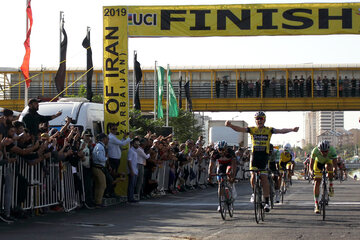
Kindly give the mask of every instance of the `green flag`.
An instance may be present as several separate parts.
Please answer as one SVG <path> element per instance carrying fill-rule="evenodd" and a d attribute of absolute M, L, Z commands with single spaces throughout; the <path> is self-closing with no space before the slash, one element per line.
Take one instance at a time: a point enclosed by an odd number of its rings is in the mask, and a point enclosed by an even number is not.
<path fill-rule="evenodd" d="M 169 70 L 168 69 L 168 74 L 169 92 L 169 117 L 178 117 L 178 108 L 176 96 L 171 82 L 171 76 L 172 72 Z"/>
<path fill-rule="evenodd" d="M 158 99 L 157 110 L 157 114 L 158 118 L 163 118 L 163 112 L 162 101 L 163 95 L 164 77 L 165 69 L 162 67 L 157 67 L 158 85 Z"/>

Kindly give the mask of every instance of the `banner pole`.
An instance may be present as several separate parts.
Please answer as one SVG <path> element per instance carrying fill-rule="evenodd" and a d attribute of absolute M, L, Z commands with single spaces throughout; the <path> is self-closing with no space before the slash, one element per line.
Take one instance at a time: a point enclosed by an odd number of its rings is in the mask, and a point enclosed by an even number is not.
<path fill-rule="evenodd" d="M 25 85 L 24 94 L 24 106 L 25 108 L 28 104 L 28 88 L 26 84 L 26 80 L 25 78 L 25 82 L 24 85 L 25 83 L 24 87 Z M 28 25 L 28 21 L 27 10 L 26 13 L 26 29 L 25 38 L 27 37 Z M 29 0 L 26 0 L 26 8 L 24 9 L 27 9 Z"/>
<path fill-rule="evenodd" d="M 137 52 L 138 51 L 134 50 L 134 59 L 133 63 L 134 61 L 133 66 L 133 82 L 132 86 L 133 84 L 132 88 L 133 86 L 132 93 L 132 101 L 133 105 L 132 107 L 134 110 L 135 106 L 135 57 L 137 57 Z"/>
<path fill-rule="evenodd" d="M 166 89 L 166 126 L 168 126 L 169 114 L 169 64 L 167 64 L 167 72 L 166 77 L 167 79 L 166 84 L 167 82 Z"/>
<path fill-rule="evenodd" d="M 157 81 L 158 83 L 157 76 L 157 61 L 155 61 L 154 77 L 154 120 L 156 120 L 156 106 L 157 90 Z"/>

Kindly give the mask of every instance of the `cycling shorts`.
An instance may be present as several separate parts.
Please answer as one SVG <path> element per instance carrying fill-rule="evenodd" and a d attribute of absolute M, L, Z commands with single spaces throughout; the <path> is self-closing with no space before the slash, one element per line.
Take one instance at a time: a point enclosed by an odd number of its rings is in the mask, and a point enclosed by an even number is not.
<path fill-rule="evenodd" d="M 256 151 L 251 155 L 250 164 L 250 170 L 265 169 L 266 169 L 268 162 L 268 158 L 269 158 L 268 154 L 264 151 L 260 151 L 256 152 Z M 263 174 L 267 174 L 267 171 L 265 171 L 261 173 Z"/>
<path fill-rule="evenodd" d="M 278 171 L 276 166 L 276 162 L 269 162 L 269 168 L 276 177 L 278 175 Z"/>
<path fill-rule="evenodd" d="M 219 164 L 217 170 L 217 174 L 224 174 L 230 171 L 232 163 L 231 160 L 230 162 L 222 164 Z M 220 181 L 220 176 L 217 176 L 217 180 Z"/>
<path fill-rule="evenodd" d="M 326 164 L 332 164 L 332 160 L 330 159 L 329 159 L 323 164 L 318 161 L 317 158 L 316 158 L 314 162 L 313 170 L 314 172 L 315 178 L 320 178 L 321 180 L 322 176 L 322 171 L 324 168 Z"/>
<path fill-rule="evenodd" d="M 279 168 L 280 172 L 282 172 L 286 169 L 289 169 L 292 163 L 292 161 L 288 161 L 290 162 L 280 162 L 279 164 Z"/>

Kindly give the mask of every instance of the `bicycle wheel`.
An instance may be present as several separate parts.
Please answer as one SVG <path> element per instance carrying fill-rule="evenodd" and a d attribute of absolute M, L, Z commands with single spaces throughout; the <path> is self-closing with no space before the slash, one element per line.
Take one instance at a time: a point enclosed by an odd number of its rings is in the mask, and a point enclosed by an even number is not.
<path fill-rule="evenodd" d="M 228 212 L 230 217 L 233 217 L 234 207 L 233 202 L 234 202 L 232 194 L 232 188 L 230 184 L 228 184 L 226 196 L 226 200 Z"/>
<path fill-rule="evenodd" d="M 258 184 L 256 184 L 254 192 L 254 207 L 255 219 L 256 223 L 260 223 L 259 222 L 261 218 L 261 200 L 260 190 Z"/>
<path fill-rule="evenodd" d="M 322 219 L 325 220 L 326 212 L 326 202 L 324 194 L 323 194 L 322 198 L 320 202 L 321 202 L 320 206 L 320 210 L 322 215 Z"/>
<path fill-rule="evenodd" d="M 234 210 L 233 200 L 231 199 L 229 199 L 229 201 L 227 205 L 229 215 L 232 219 L 233 216 Z"/>
<path fill-rule="evenodd" d="M 225 187 L 223 183 L 221 183 L 220 188 L 219 203 L 221 216 L 224 221 L 226 218 L 226 209 L 227 205 L 226 203 L 226 199 L 224 195 L 225 191 Z"/>
<path fill-rule="evenodd" d="M 281 203 L 283 204 L 285 192 L 286 192 L 286 184 L 284 179 L 282 179 L 281 184 Z"/>
<path fill-rule="evenodd" d="M 269 180 L 270 190 L 270 199 L 271 209 L 273 209 L 274 205 L 274 194 L 275 196 L 274 184 L 272 179 L 270 176 Z"/>

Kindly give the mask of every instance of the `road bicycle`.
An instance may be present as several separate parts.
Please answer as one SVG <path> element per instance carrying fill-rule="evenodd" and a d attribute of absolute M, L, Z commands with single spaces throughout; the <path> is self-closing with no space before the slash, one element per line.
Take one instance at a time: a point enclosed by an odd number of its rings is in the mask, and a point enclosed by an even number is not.
<path fill-rule="evenodd" d="M 288 170 L 286 168 L 283 172 L 280 188 L 281 199 L 281 203 L 283 203 L 284 199 L 284 197 L 285 195 L 288 190 L 289 186 L 290 182 L 289 184 L 288 174 Z"/>
<path fill-rule="evenodd" d="M 273 209 L 274 205 L 275 189 L 275 185 L 273 179 L 273 174 L 274 174 L 270 169 L 269 171 L 268 178 L 269 182 L 270 194 L 270 199 L 271 209 Z"/>
<path fill-rule="evenodd" d="M 230 183 L 229 178 L 229 174 L 222 173 L 216 175 L 219 176 L 220 180 L 219 181 L 219 190 L 220 194 L 218 197 L 219 199 L 220 213 L 223 220 L 226 220 L 226 214 L 228 211 L 229 216 L 233 218 L 234 209 L 234 205 L 233 192 L 232 183 Z"/>
<path fill-rule="evenodd" d="M 327 176 L 325 168 L 322 170 L 322 174 L 321 191 L 321 197 L 319 203 L 320 216 L 321 214 L 324 221 L 325 220 L 326 214 L 326 206 L 327 206 L 329 202 L 328 186 L 327 182 L 328 184 Z"/>
<path fill-rule="evenodd" d="M 265 171 L 268 172 L 268 170 L 266 169 L 259 169 L 257 170 L 247 170 L 254 172 L 255 182 L 253 193 L 254 195 L 254 209 L 255 219 L 256 223 L 258 223 L 261 221 L 259 220 L 264 221 L 265 217 L 265 212 L 264 207 L 265 203 L 263 200 L 262 195 L 263 195 L 262 191 L 262 187 L 260 177 L 261 173 Z"/>

